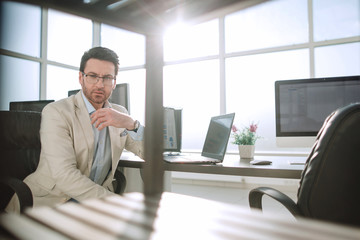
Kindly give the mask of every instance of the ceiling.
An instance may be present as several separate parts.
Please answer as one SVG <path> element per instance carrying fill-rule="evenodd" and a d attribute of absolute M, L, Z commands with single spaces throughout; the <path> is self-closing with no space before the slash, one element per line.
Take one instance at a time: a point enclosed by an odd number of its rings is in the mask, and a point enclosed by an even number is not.
<path fill-rule="evenodd" d="M 146 34 L 161 32 L 168 25 L 177 21 L 197 21 L 206 20 L 206 18 L 216 17 L 216 14 L 221 14 L 233 12 L 266 1 L 264 0 L 18 0 L 21 2 L 33 4 L 66 12 L 84 17 L 135 32 Z"/>

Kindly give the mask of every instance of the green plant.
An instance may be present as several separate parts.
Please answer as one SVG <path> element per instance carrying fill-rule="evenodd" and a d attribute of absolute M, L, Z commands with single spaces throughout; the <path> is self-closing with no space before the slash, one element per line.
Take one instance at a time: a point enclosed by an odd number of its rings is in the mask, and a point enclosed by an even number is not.
<path fill-rule="evenodd" d="M 239 130 L 234 124 L 232 127 L 232 135 L 234 139 L 235 140 L 231 143 L 238 145 L 255 145 L 255 142 L 261 137 L 256 134 L 257 127 L 258 129 L 258 124 L 251 123 L 249 127 L 245 127 L 241 130 Z"/>

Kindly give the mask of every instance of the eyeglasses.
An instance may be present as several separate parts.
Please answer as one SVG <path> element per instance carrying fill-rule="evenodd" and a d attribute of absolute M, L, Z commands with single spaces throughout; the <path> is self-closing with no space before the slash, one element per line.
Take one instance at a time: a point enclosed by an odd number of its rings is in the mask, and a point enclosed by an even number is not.
<path fill-rule="evenodd" d="M 110 75 L 105 76 L 101 77 L 95 74 L 87 74 L 83 72 L 82 73 L 86 78 L 86 79 L 90 84 L 94 84 L 98 83 L 99 79 L 103 78 L 103 84 L 107 86 L 112 86 L 114 83 L 114 81 L 116 78 Z"/>

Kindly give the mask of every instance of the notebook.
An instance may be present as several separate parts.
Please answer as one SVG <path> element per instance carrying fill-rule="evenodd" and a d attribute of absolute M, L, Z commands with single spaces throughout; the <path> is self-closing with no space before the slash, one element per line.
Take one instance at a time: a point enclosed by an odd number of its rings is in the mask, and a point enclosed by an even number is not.
<path fill-rule="evenodd" d="M 227 114 L 213 117 L 211 118 L 206 137 L 203 147 L 201 155 L 194 155 L 164 156 L 164 161 L 171 163 L 186 163 L 203 164 L 220 163 L 223 161 L 227 147 L 232 126 L 235 115 L 235 113 L 230 113 L 232 114 Z"/>

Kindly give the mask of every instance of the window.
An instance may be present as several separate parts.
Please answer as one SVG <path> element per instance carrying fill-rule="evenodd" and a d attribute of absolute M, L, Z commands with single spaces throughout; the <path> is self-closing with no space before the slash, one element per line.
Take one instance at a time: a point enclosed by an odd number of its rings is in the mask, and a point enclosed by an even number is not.
<path fill-rule="evenodd" d="M 226 59 L 226 93 L 227 112 L 236 112 L 234 123 L 240 128 L 248 125 L 253 121 L 259 124 L 258 133 L 262 138 L 256 142 L 256 149 L 263 151 L 273 151 L 277 149 L 275 138 L 275 105 L 274 84 L 275 80 L 302 78 L 309 78 L 309 53 L 308 49 L 302 49 L 298 50 L 286 51 L 279 52 L 259 54 Z M 230 144 L 228 149 L 236 150 L 236 146 Z"/>
<path fill-rule="evenodd" d="M 2 110 L 9 110 L 9 102 L 14 101 L 22 101 L 39 100 L 39 63 L 32 61 L 22 59 L 13 57 L 5 56 L 1 55 L 0 58 L 1 65 L 0 78 L 1 79 L 0 86 L 1 105 L 0 108 Z"/>
<path fill-rule="evenodd" d="M 41 11 L 40 7 L 30 5 L 11 2 L 1 1 L 0 6 L 1 11 L 0 14 L 0 20 L 1 28 L 0 28 L 2 32 L 0 36 L 1 40 L 0 42 L 1 48 L 35 57 L 39 57 L 40 53 Z"/>
<path fill-rule="evenodd" d="M 92 24 L 91 20 L 68 14 L 50 9 L 49 8 L 48 17 L 48 59 L 54 61 L 65 64 L 74 66 L 79 67 L 80 63 L 80 59 L 84 52 L 92 47 Z"/>
<path fill-rule="evenodd" d="M 356 36 L 360 35 L 360 0 L 313 0 L 314 24 L 314 40 L 319 41 Z"/>
<path fill-rule="evenodd" d="M 120 67 L 125 67 L 141 65 L 145 65 L 145 36 L 127 31 L 114 27 L 102 23 L 101 28 L 101 46 L 109 48 L 116 52 L 118 54 L 120 63 Z"/>
<path fill-rule="evenodd" d="M 170 28 L 168 30 L 164 36 L 164 61 L 172 61 L 176 60 L 193 58 L 214 55 L 218 55 L 219 42 L 218 19 L 211 21 L 193 26 L 188 27 L 180 25 L 177 25 Z"/>
<path fill-rule="evenodd" d="M 198 150 L 202 148 L 210 118 L 220 113 L 220 109 L 219 74 L 219 60 L 210 60 L 204 61 L 210 56 L 218 56 L 219 48 L 219 22 L 218 19 L 192 26 L 176 26 L 169 29 L 164 36 L 164 61 L 174 61 L 198 58 L 203 61 L 191 62 L 185 60 L 185 64 L 166 65 L 164 68 L 164 106 L 171 107 L 182 108 L 182 123 L 183 127 L 182 138 L 182 145 L 183 149 Z"/>
<path fill-rule="evenodd" d="M 257 142 L 256 152 L 282 152 L 291 150 L 278 148 L 275 143 L 274 88 L 274 80 L 360 74 L 360 4 L 358 0 L 272 0 L 253 7 L 192 26 L 179 26 L 169 29 L 164 36 L 164 106 L 183 108 L 183 148 L 200 152 L 211 116 L 232 112 L 236 112 L 235 124 L 245 125 L 252 121 L 259 121 L 259 133 L 263 138 Z M 72 15 L 53 10 L 15 2 L 1 1 L 1 69 L 0 96 L 2 109 L 8 109 L 8 101 L 23 100 L 50 99 L 58 100 L 67 96 L 68 90 L 79 89 L 78 70 L 82 53 L 92 47 L 99 45 L 113 49 L 120 56 L 120 66 L 117 83 L 126 82 L 130 84 L 130 111 L 134 118 L 144 121 L 145 107 L 145 37 L 141 35 Z M 41 53 L 41 39 L 47 39 L 45 51 Z M 47 19 L 48 28 L 44 29 L 40 24 Z M 236 146 L 229 144 L 228 150 L 237 151 Z M 8 81 L 13 77 L 16 72 L 16 81 Z"/>
<path fill-rule="evenodd" d="M 316 77 L 335 76 L 360 75 L 360 41 L 355 43 L 341 44 L 319 47 L 315 48 L 315 71 Z"/>
<path fill-rule="evenodd" d="M 303 151 L 308 152 L 309 149 L 281 149 L 276 146 L 275 133 L 274 81 L 284 79 L 292 79 L 307 78 L 319 76 L 348 75 L 359 74 L 359 39 L 341 39 L 351 37 L 359 37 L 359 3 L 354 1 L 335 1 L 315 0 L 311 1 L 303 0 L 278 0 L 267 2 L 248 9 L 225 16 L 223 21 L 216 21 L 216 28 L 213 21 L 201 24 L 185 29 L 168 31 L 164 38 L 164 59 L 168 62 L 164 69 L 164 105 L 183 107 L 183 145 L 185 149 L 201 150 L 202 136 L 206 135 L 207 123 L 211 116 L 224 113 L 236 112 L 235 124 L 246 125 L 251 121 L 259 121 L 259 134 L 263 137 L 257 144 L 257 151 L 271 152 L 282 151 Z M 312 35 L 316 41 L 323 40 L 316 31 L 322 28 L 320 22 L 334 21 L 334 25 L 342 27 L 341 33 L 329 24 L 326 31 L 332 39 L 337 38 L 336 42 L 332 43 L 327 42 L 314 44 Z M 208 25 L 221 30 L 217 33 L 210 31 L 210 36 L 201 31 L 201 27 Z M 218 39 L 225 38 L 225 45 L 220 47 L 212 47 L 219 44 Z M 236 146 L 229 144 L 228 150 L 236 152 Z M 202 118 L 197 125 L 193 121 L 198 117 Z M 209 59 L 214 59 L 209 66 L 205 64 Z M 225 53 L 218 52 L 220 48 L 225 48 Z M 220 71 L 222 65 L 226 67 L 224 71 Z M 203 125 L 197 129 L 192 126 Z M 340 9 L 352 9 L 347 12 Z M 223 109 L 220 113 L 217 108 Z M 206 91 L 201 90 L 206 86 Z M 224 22 L 224 26 L 218 26 Z M 208 91 L 214 95 L 208 95 Z"/>
<path fill-rule="evenodd" d="M 9 102 L 16 101 L 37 100 L 39 97 L 39 86 L 40 64 L 33 59 L 40 56 L 40 37 L 41 9 L 32 5 L 1 1 L 0 4 L 0 26 L 1 24 L 0 45 L 1 49 L 9 51 L 18 53 L 29 56 L 25 59 L 13 56 L 0 55 L 0 110 L 9 110 Z"/>
<path fill-rule="evenodd" d="M 117 83 L 129 83 L 130 95 L 130 113 L 133 118 L 139 120 L 143 125 L 145 122 L 145 86 L 146 82 L 145 77 L 146 72 L 145 69 L 138 69 L 136 70 L 124 71 L 120 71 L 117 77 Z"/>
<path fill-rule="evenodd" d="M 145 104 L 146 74 L 144 66 L 145 62 L 145 36 L 140 34 L 130 32 L 104 24 L 101 24 L 101 46 L 109 48 L 116 52 L 119 57 L 120 66 L 117 78 L 117 83 L 129 83 L 130 95 L 130 112 L 133 118 L 138 119 L 141 123 L 145 123 Z"/>
<path fill-rule="evenodd" d="M 296 44 L 303 43 L 308 41 L 308 28 L 307 5 L 307 0 L 301 0 L 285 1 L 270 1 L 248 9 L 226 16 L 225 21 L 225 39 L 226 43 L 225 45 L 227 53 L 242 51 Z"/>
<path fill-rule="evenodd" d="M 68 91 L 71 90 L 80 89 L 81 87 L 80 83 L 79 82 L 79 71 L 60 67 L 51 65 L 48 65 L 47 72 L 47 79 L 49 79 L 47 82 L 47 99 L 59 100 L 68 96 Z"/>
<path fill-rule="evenodd" d="M 48 60 L 54 61 L 56 65 L 48 65 L 47 68 L 46 98 L 48 99 L 59 100 L 68 96 L 68 91 L 81 88 L 78 78 L 78 71 L 80 64 L 81 57 L 85 51 L 91 48 L 92 44 L 92 22 L 88 19 L 83 18 L 54 10 L 49 9 L 48 14 L 48 45 L 47 54 Z M 61 64 L 73 66 L 71 69 L 63 67 Z"/>
<path fill-rule="evenodd" d="M 164 71 L 164 106 L 169 107 L 175 107 L 182 108 L 182 123 L 183 127 L 182 138 L 182 147 L 185 149 L 202 149 L 202 145 L 205 139 L 206 133 L 211 116 L 219 115 L 220 109 L 220 105 L 219 78 L 219 64 L 218 60 L 208 60 L 210 61 L 205 61 L 190 63 L 165 66 Z"/>

